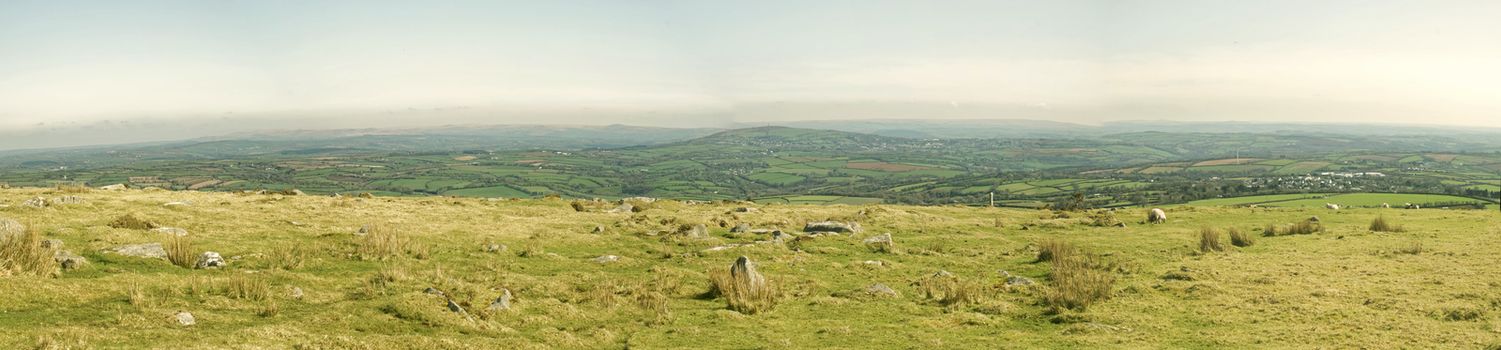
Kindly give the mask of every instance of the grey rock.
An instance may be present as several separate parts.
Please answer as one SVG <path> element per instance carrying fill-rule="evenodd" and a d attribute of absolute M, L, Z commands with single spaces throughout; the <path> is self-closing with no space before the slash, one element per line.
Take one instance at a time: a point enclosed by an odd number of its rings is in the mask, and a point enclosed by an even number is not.
<path fill-rule="evenodd" d="M 11 219 L 0 218 L 0 238 L 4 238 L 13 235 L 19 235 L 25 232 L 25 226 L 19 222 Z"/>
<path fill-rule="evenodd" d="M 620 260 L 620 257 L 615 255 L 604 255 L 593 259 L 593 262 L 603 264 L 616 262 Z"/>
<path fill-rule="evenodd" d="M 886 285 L 878 283 L 867 287 L 864 290 L 865 293 L 872 296 L 887 298 L 895 298 L 900 296 L 900 293 Z"/>
<path fill-rule="evenodd" d="M 37 208 L 44 208 L 49 206 L 49 202 L 45 198 L 39 197 L 34 197 L 36 198 L 28 199 L 21 204 L 26 207 Z"/>
<path fill-rule="evenodd" d="M 757 271 L 753 262 L 747 256 L 740 256 L 731 267 L 731 278 L 737 285 L 746 286 L 754 291 L 765 287 L 766 283 L 764 277 Z"/>
<path fill-rule="evenodd" d="M 751 231 L 751 226 L 745 223 L 740 223 L 731 228 L 729 232 L 734 233 L 747 233 Z"/>
<path fill-rule="evenodd" d="M 630 213 L 634 211 L 634 206 L 628 203 L 624 203 L 613 209 L 607 211 L 607 213 Z"/>
<path fill-rule="evenodd" d="M 114 184 L 100 187 L 97 189 L 108 191 L 123 191 L 127 189 L 127 186 L 124 184 Z"/>
<path fill-rule="evenodd" d="M 304 296 L 304 291 L 299 287 L 293 287 L 290 294 L 291 298 L 299 300 L 303 298 Z"/>
<path fill-rule="evenodd" d="M 227 266 L 227 263 L 218 252 L 207 251 L 201 254 L 194 268 L 203 269 L 208 269 L 219 268 Z"/>
<path fill-rule="evenodd" d="M 355 233 L 356 236 L 363 236 L 369 233 L 372 229 L 370 225 L 362 225 Z"/>
<path fill-rule="evenodd" d="M 1005 279 L 1005 285 L 1009 287 L 1010 286 L 1027 286 L 1034 285 L 1035 281 L 1031 279 L 1025 277 L 1019 276 L 1015 276 L 1006 271 L 999 271 Z"/>
<path fill-rule="evenodd" d="M 513 296 L 509 289 L 503 289 L 501 295 L 488 306 L 488 311 L 502 311 L 509 310 L 511 307 Z"/>
<path fill-rule="evenodd" d="M 59 206 L 62 205 L 68 205 L 81 204 L 85 201 L 82 197 L 74 196 L 64 196 L 62 197 L 58 197 L 51 200 L 50 204 Z"/>
<path fill-rule="evenodd" d="M 179 325 L 186 326 L 191 326 L 196 324 L 196 320 L 192 314 L 186 311 L 182 311 L 174 314 L 174 319 Z"/>
<path fill-rule="evenodd" d="M 698 238 L 706 236 L 708 232 L 706 225 L 702 224 L 694 224 L 696 225 L 682 227 L 679 229 L 678 234 L 694 238 Z"/>
<path fill-rule="evenodd" d="M 508 250 L 507 246 L 502 244 L 490 243 L 485 246 L 484 251 L 491 253 L 497 253 L 504 252 Z"/>
<path fill-rule="evenodd" d="M 446 294 L 440 290 L 437 289 L 433 287 L 429 287 L 424 290 L 424 293 L 432 295 L 442 296 L 446 297 Z"/>
<path fill-rule="evenodd" d="M 63 270 L 76 270 L 88 264 L 88 260 L 81 256 L 75 254 L 70 251 L 62 250 L 54 252 L 54 259 L 60 266 Z"/>
<path fill-rule="evenodd" d="M 596 234 L 601 234 L 606 232 L 606 227 L 602 225 L 596 225 L 592 232 Z"/>
<path fill-rule="evenodd" d="M 806 224 L 803 230 L 806 232 L 823 232 L 846 233 L 853 233 L 857 232 L 854 226 L 844 223 L 829 221 L 824 221 L 820 222 L 810 222 Z"/>
<path fill-rule="evenodd" d="M 187 230 L 181 228 L 169 227 L 159 227 L 151 230 L 154 232 L 168 234 L 179 237 L 183 237 L 189 234 Z"/>
<path fill-rule="evenodd" d="M 121 246 L 107 250 L 107 252 L 126 256 L 146 258 L 164 259 L 167 257 L 167 253 L 160 243 L 145 243 L 143 244 L 137 244 Z"/>
<path fill-rule="evenodd" d="M 733 210 L 736 212 L 745 213 L 750 213 L 759 212 L 759 208 L 745 207 L 739 207 Z"/>
<path fill-rule="evenodd" d="M 890 233 L 884 233 L 884 234 L 867 238 L 863 242 L 866 246 L 877 251 L 890 252 L 894 247 L 894 242 Z"/>

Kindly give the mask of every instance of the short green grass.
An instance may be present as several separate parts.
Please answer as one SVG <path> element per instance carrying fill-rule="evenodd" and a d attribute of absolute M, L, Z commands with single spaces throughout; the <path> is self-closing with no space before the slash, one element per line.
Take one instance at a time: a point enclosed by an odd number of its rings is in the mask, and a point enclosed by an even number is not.
<path fill-rule="evenodd" d="M 92 263 L 56 276 L 0 276 L 0 348 L 497 348 L 520 349 L 575 348 L 1304 348 L 1482 348 L 1496 343 L 1501 323 L 1501 241 L 1495 213 L 1486 211 L 1192 207 L 1170 207 L 1168 223 L 1146 226 L 1142 208 L 1116 212 L 1128 227 L 1091 227 L 1088 216 L 1037 210 L 879 205 L 760 205 L 759 212 L 734 212 L 739 203 L 693 205 L 664 200 L 637 214 L 574 211 L 567 200 L 502 201 L 458 198 L 329 198 L 148 191 L 78 193 L 86 203 L 35 210 L 14 205 L 54 189 L 0 189 L 0 217 L 27 223 Z M 117 245 L 165 241 L 162 233 L 107 225 L 129 212 L 161 225 L 189 229 L 195 249 L 217 251 L 230 261 L 227 269 L 187 270 L 162 260 L 124 257 L 100 252 Z M 710 293 L 710 280 L 743 254 L 776 288 L 775 304 L 750 315 L 734 311 Z M 865 233 L 709 250 L 768 238 L 731 233 L 719 223 L 796 231 L 807 221 L 827 219 L 860 222 Z M 1256 234 L 1255 244 L 1201 254 L 1198 234 L 1205 228 Z M 1298 223 L 1317 214 L 1326 231 L 1314 234 L 1259 237 L 1260 227 Z M 1064 243 L 1090 259 L 1071 266 L 1037 261 L 1040 246 Z M 354 235 L 362 225 L 378 225 L 378 236 L 393 232 L 406 244 L 371 255 L 372 237 Z M 890 232 L 900 250 L 885 253 L 867 248 L 862 239 Z M 692 223 L 708 223 L 707 237 L 694 238 L 657 232 Z M 1374 234 L 1367 227 L 1378 216 L 1400 223 L 1407 232 Z M 514 293 L 511 310 L 486 309 L 505 289 Z M 1007 286 L 1001 271 L 1037 281 L 1034 287 Z M 468 312 L 468 317 L 448 311 L 445 298 L 423 292 L 436 288 Z M 193 313 L 198 324 L 180 327 L 170 317 L 181 310 Z M 896 290 L 897 296 L 874 297 L 865 289 L 879 283 Z M 191 207 L 162 207 L 170 201 L 192 201 Z M 605 254 L 621 260 L 602 264 L 592 260 Z"/>

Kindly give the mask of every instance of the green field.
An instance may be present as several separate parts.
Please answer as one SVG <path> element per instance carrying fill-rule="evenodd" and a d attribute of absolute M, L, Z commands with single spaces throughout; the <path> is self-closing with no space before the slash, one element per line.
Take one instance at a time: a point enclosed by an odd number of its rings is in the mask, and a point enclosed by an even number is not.
<path fill-rule="evenodd" d="M 1255 196 L 1226 198 L 1194 201 L 1186 204 L 1193 206 L 1241 206 L 1254 204 L 1259 206 L 1274 207 L 1324 208 L 1326 204 L 1336 204 L 1342 207 L 1378 207 L 1384 204 L 1400 207 L 1406 203 L 1423 204 L 1434 203 L 1481 202 L 1471 198 L 1445 195 L 1417 194 L 1352 193 L 1350 194 L 1298 194 Z"/>

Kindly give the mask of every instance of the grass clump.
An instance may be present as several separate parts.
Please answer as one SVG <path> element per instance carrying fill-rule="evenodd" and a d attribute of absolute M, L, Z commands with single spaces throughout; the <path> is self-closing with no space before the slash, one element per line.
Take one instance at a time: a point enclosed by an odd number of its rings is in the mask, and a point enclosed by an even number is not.
<path fill-rule="evenodd" d="M 1047 262 L 1054 261 L 1060 258 L 1078 254 L 1079 250 L 1074 246 L 1066 242 L 1054 240 L 1049 240 L 1041 243 L 1039 247 L 1039 252 L 1035 262 Z"/>
<path fill-rule="evenodd" d="M 1303 235 L 1321 232 L 1325 229 L 1319 222 L 1309 221 L 1302 221 L 1297 223 L 1283 226 L 1279 226 L 1275 224 L 1268 224 L 1263 231 L 1263 236 L 1270 237 L 1288 235 Z"/>
<path fill-rule="evenodd" d="M 967 281 L 945 271 L 941 271 L 917 282 L 918 286 L 927 298 L 936 301 L 943 306 L 952 306 L 978 303 L 983 295 L 983 287 L 978 283 Z"/>
<path fill-rule="evenodd" d="M 41 234 L 33 227 L 29 226 L 20 233 L 7 235 L 0 231 L 0 276 L 8 275 L 29 276 L 49 276 L 58 273 L 58 265 L 54 258 L 54 250 L 50 248 L 43 248 Z"/>
<path fill-rule="evenodd" d="M 743 257 L 728 269 L 710 271 L 709 275 L 711 284 L 709 295 L 725 298 L 730 310 L 751 315 L 771 311 L 777 303 L 780 292 L 780 286 L 760 275 L 748 260 Z"/>
<path fill-rule="evenodd" d="M 60 183 L 55 186 L 57 192 L 74 194 L 79 193 L 85 193 L 90 192 L 90 188 L 82 184 L 76 183 Z"/>
<path fill-rule="evenodd" d="M 188 237 L 184 236 L 168 235 L 167 240 L 163 247 L 167 254 L 168 261 L 174 265 L 185 268 L 194 268 L 197 263 L 198 257 L 193 248 L 192 243 Z"/>
<path fill-rule="evenodd" d="M 1106 269 L 1107 264 L 1097 261 L 1097 257 L 1074 250 L 1071 254 L 1054 257 L 1051 261 L 1052 269 L 1050 276 L 1052 283 L 1051 288 L 1044 294 L 1043 301 L 1050 308 L 1052 313 L 1060 313 L 1066 310 L 1082 311 L 1094 303 L 1107 299 L 1111 294 L 1116 278 Z"/>
<path fill-rule="evenodd" d="M 1394 251 L 1399 254 L 1417 255 L 1422 253 L 1425 249 L 1422 243 L 1418 241 L 1415 241 Z"/>
<path fill-rule="evenodd" d="M 120 229 L 126 229 L 145 230 L 154 229 L 160 227 L 158 224 L 139 217 L 134 214 L 124 214 L 108 224 L 109 227 Z"/>
<path fill-rule="evenodd" d="M 1407 231 L 1404 227 L 1390 223 L 1383 216 L 1378 216 L 1377 218 L 1373 219 L 1369 226 L 1369 230 L 1375 232 L 1386 232 L 1391 233 Z"/>
<path fill-rule="evenodd" d="M 1251 235 L 1237 228 L 1231 228 L 1227 230 L 1232 245 L 1238 247 L 1248 247 L 1254 245 L 1254 236 Z"/>
<path fill-rule="evenodd" d="M 223 282 L 220 288 L 221 294 L 227 297 L 235 299 L 257 301 L 264 301 L 269 299 L 271 290 L 269 282 L 264 278 L 243 275 L 229 278 Z"/>
<path fill-rule="evenodd" d="M 1203 253 L 1207 253 L 1224 251 L 1225 249 L 1221 241 L 1221 236 L 1220 232 L 1212 228 L 1204 227 L 1199 232 L 1199 252 Z"/>
<path fill-rule="evenodd" d="M 360 260 L 367 260 L 382 261 L 397 257 L 406 252 L 410 242 L 398 232 L 389 226 L 377 224 L 369 226 L 365 236 L 358 242 L 354 256 Z"/>

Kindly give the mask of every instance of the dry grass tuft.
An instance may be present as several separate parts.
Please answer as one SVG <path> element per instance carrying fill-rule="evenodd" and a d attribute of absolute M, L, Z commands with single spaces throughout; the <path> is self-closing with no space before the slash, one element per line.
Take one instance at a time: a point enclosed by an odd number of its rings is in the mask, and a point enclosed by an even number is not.
<path fill-rule="evenodd" d="M 1262 235 L 1268 237 L 1287 235 L 1301 235 L 1322 232 L 1324 229 L 1322 225 L 1316 222 L 1310 221 L 1303 221 L 1296 223 L 1281 227 L 1275 224 L 1268 224 L 1263 231 Z"/>
<path fill-rule="evenodd" d="M 133 214 L 127 214 L 119 217 L 107 225 L 110 227 L 120 229 L 128 229 L 145 230 L 154 229 L 160 227 L 158 224 L 141 218 Z"/>
<path fill-rule="evenodd" d="M 42 236 L 33 225 L 27 225 L 26 229 L 21 233 L 0 236 L 0 276 L 9 275 L 34 276 L 50 276 L 58 273 L 58 265 L 54 258 L 54 249 L 42 247 Z"/>
<path fill-rule="evenodd" d="M 56 191 L 62 193 L 70 193 L 74 194 L 79 193 L 86 193 L 91 191 L 91 189 L 83 184 L 75 183 L 68 183 L 66 184 L 60 183 L 56 185 Z"/>
<path fill-rule="evenodd" d="M 1050 275 L 1053 287 L 1044 294 L 1044 304 L 1049 306 L 1054 314 L 1066 310 L 1083 310 L 1095 303 L 1109 298 L 1116 280 L 1107 267 L 1111 265 L 1099 261 L 1092 255 L 1078 252 L 1052 260 L 1052 271 Z"/>
<path fill-rule="evenodd" d="M 1232 245 L 1238 247 L 1248 247 L 1254 245 L 1254 236 L 1251 235 L 1237 228 L 1231 228 L 1227 230 Z"/>
<path fill-rule="evenodd" d="M 264 278 L 251 275 L 240 275 L 231 277 L 224 281 L 220 288 L 220 292 L 225 296 L 230 298 L 243 300 L 264 301 L 269 299 L 271 293 L 270 283 Z"/>
<path fill-rule="evenodd" d="M 776 282 L 763 279 L 758 283 L 746 278 L 737 278 L 731 274 L 730 268 L 709 272 L 711 284 L 709 294 L 724 298 L 730 309 L 743 314 L 756 314 L 771 311 L 778 302 L 781 288 Z"/>
<path fill-rule="evenodd" d="M 167 240 L 163 247 L 167 254 L 168 261 L 177 266 L 190 269 L 194 268 L 199 257 L 195 252 L 190 238 L 184 236 L 168 235 Z"/>
<path fill-rule="evenodd" d="M 1039 252 L 1035 262 L 1048 262 L 1058 260 L 1058 259 L 1078 254 L 1079 250 L 1074 246 L 1066 242 L 1054 240 L 1045 241 L 1040 244 Z"/>
<path fill-rule="evenodd" d="M 360 260 L 369 260 L 382 261 L 397 257 L 408 250 L 409 241 L 393 228 L 388 225 L 380 224 L 370 225 L 365 236 L 358 242 L 354 256 Z"/>
<path fill-rule="evenodd" d="M 1203 253 L 1207 253 L 1224 251 L 1225 249 L 1221 241 L 1221 236 L 1220 232 L 1212 228 L 1204 227 L 1199 232 L 1199 252 Z"/>
<path fill-rule="evenodd" d="M 1414 241 L 1404 247 L 1398 249 L 1394 252 L 1401 254 L 1417 255 L 1422 253 L 1425 250 L 1422 243 L 1419 241 Z"/>
<path fill-rule="evenodd" d="M 1382 216 L 1378 216 L 1377 218 L 1373 219 L 1369 227 L 1369 230 L 1375 232 L 1386 232 L 1391 233 L 1400 232 L 1404 232 L 1407 230 L 1400 225 L 1396 225 L 1389 222 Z"/>
<path fill-rule="evenodd" d="M 286 245 L 280 246 L 274 249 L 267 254 L 268 263 L 268 267 L 281 269 L 290 271 L 302 268 L 317 249 L 305 245 L 299 244 L 297 245 Z"/>
<path fill-rule="evenodd" d="M 985 295 L 983 286 L 978 283 L 964 280 L 953 274 L 940 273 L 929 276 L 917 282 L 919 288 L 928 299 L 934 300 L 945 306 L 953 306 L 978 304 Z"/>

